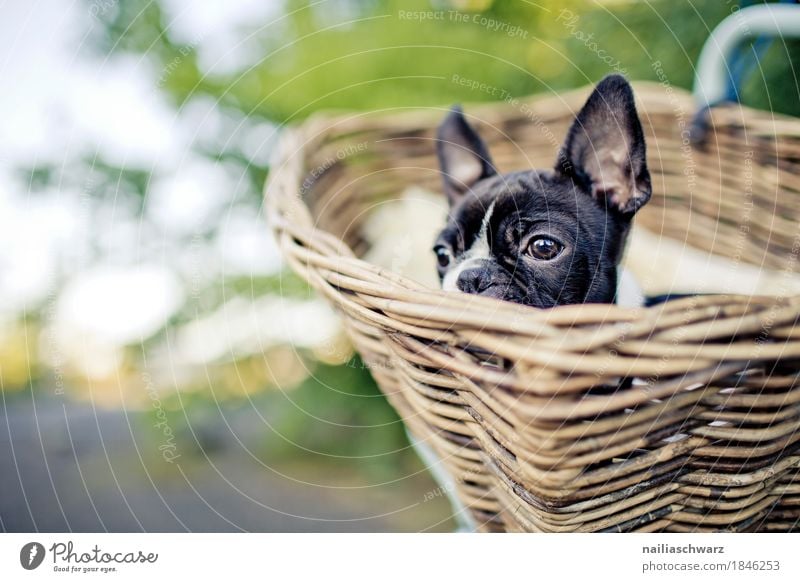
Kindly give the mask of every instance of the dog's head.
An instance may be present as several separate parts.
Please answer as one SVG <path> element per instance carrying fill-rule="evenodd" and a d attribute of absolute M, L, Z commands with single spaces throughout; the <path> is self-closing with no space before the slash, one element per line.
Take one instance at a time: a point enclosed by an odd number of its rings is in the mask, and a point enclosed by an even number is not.
<path fill-rule="evenodd" d="M 450 208 L 448 224 L 440 233 L 434 247 L 443 289 L 478 294 L 538 307 L 588 302 L 614 303 L 617 283 L 617 269 L 634 214 L 648 201 L 652 193 L 642 128 L 636 111 L 632 89 L 623 76 L 613 74 L 600 81 L 570 128 L 554 168 L 499 174 L 483 141 L 468 123 L 459 107 L 454 107 L 438 130 L 437 151 Z"/>

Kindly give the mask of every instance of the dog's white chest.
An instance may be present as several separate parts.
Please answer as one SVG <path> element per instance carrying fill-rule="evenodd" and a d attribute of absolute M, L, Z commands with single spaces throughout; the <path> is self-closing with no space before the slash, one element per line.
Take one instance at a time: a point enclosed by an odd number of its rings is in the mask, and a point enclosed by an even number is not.
<path fill-rule="evenodd" d="M 622 307 L 641 307 L 644 303 L 644 295 L 642 289 L 631 272 L 624 268 L 618 270 L 618 279 L 616 296 L 618 305 Z"/>

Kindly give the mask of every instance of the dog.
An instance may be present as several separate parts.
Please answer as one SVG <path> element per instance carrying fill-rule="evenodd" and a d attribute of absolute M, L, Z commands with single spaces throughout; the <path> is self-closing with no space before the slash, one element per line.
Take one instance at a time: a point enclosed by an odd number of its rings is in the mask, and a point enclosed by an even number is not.
<path fill-rule="evenodd" d="M 646 161 L 646 145 L 631 86 L 622 75 L 608 75 L 598 83 L 570 127 L 553 169 L 536 169 L 500 174 L 490 157 L 487 146 L 466 119 L 460 106 L 454 106 L 437 130 L 436 148 L 449 208 L 448 222 L 438 236 L 434 248 L 441 285 L 444 290 L 475 294 L 540 308 L 582 303 L 642 304 L 642 297 L 633 280 L 622 274 L 619 267 L 634 215 L 650 200 L 652 188 Z"/>
<path fill-rule="evenodd" d="M 475 294 L 539 308 L 582 303 L 616 303 L 629 306 L 643 305 L 644 298 L 634 279 L 619 267 L 634 215 L 651 199 L 651 179 L 647 168 L 645 140 L 629 82 L 620 75 L 609 75 L 599 82 L 574 120 L 552 170 L 533 169 L 500 175 L 484 142 L 467 121 L 460 106 L 454 106 L 437 130 L 436 149 L 449 209 L 446 226 L 440 232 L 433 247 L 441 288 L 450 291 Z M 440 470 L 437 456 L 428 444 L 410 437 L 412 444 L 449 496 L 460 531 L 475 531 L 471 514 L 452 491 L 456 487 L 451 477 Z"/>

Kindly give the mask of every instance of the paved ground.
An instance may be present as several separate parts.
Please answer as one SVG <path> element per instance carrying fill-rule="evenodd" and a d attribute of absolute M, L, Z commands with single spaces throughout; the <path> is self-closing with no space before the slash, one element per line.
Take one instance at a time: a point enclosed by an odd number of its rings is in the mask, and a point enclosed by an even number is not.
<path fill-rule="evenodd" d="M 441 496 L 425 502 L 425 493 L 436 487 L 426 474 L 404 469 L 396 475 L 370 479 L 359 473 L 357 461 L 334 462 L 322 468 L 307 462 L 266 466 L 253 454 L 260 437 L 258 427 L 245 415 L 234 420 L 231 428 L 210 425 L 198 438 L 207 444 L 193 453 L 182 452 L 173 464 L 167 463 L 157 451 L 149 424 L 119 411 L 94 411 L 85 405 L 67 404 L 59 399 L 28 401 L 18 398 L 0 403 L 0 529 L 7 532 L 34 531 L 260 531 L 449 531 L 453 527 L 448 518 L 449 508 Z"/>

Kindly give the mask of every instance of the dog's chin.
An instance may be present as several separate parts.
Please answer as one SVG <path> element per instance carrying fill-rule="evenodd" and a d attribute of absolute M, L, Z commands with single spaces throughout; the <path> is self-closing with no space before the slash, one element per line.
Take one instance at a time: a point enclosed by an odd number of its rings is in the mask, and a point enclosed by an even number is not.
<path fill-rule="evenodd" d="M 480 296 L 498 300 L 514 302 L 518 302 L 519 298 L 514 294 L 507 292 L 509 291 L 504 285 L 493 285 L 478 294 Z"/>
<path fill-rule="evenodd" d="M 550 299 L 539 297 L 536 295 L 498 292 L 496 293 L 482 293 L 481 295 L 504 301 L 535 308 L 543 309 L 547 309 L 555 307 L 559 305 L 557 301 Z"/>
<path fill-rule="evenodd" d="M 479 296 L 512 303 L 534 307 L 551 307 L 555 304 L 544 301 L 526 292 L 504 284 L 493 284 L 479 293 L 471 293 Z M 461 294 L 467 292 L 459 290 Z"/>

